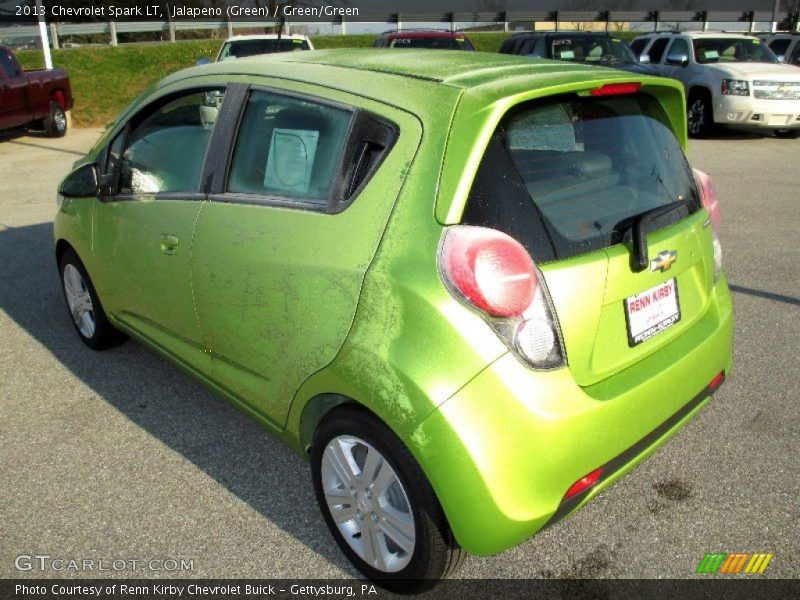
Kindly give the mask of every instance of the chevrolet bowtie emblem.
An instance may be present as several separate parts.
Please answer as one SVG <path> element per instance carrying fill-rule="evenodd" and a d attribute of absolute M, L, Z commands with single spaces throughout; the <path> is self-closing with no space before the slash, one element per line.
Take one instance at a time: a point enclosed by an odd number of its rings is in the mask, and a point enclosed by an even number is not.
<path fill-rule="evenodd" d="M 664 272 L 670 269 L 673 264 L 677 261 L 677 251 L 672 251 L 666 250 L 659 253 L 655 258 L 650 261 L 650 271 L 659 271 Z"/>

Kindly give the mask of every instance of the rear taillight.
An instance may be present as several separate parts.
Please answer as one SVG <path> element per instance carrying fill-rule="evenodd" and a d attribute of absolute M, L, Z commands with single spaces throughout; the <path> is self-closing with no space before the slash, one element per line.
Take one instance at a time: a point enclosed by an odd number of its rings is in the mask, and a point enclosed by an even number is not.
<path fill-rule="evenodd" d="M 564 365 L 564 354 L 558 329 L 551 303 L 541 275 L 527 250 L 510 236 L 492 229 L 469 226 L 453 226 L 446 229 L 439 253 L 439 269 L 446 286 L 453 295 L 479 311 L 510 349 L 531 366 L 537 368 L 554 368 Z"/>
<path fill-rule="evenodd" d="M 700 194 L 702 206 L 706 209 L 709 215 L 713 228 L 714 278 L 714 282 L 717 282 L 722 272 L 722 249 L 718 233 L 722 221 L 721 209 L 718 197 L 712 183 L 711 177 L 706 173 L 697 169 L 693 169 L 693 171 L 698 191 Z"/>
<path fill-rule="evenodd" d="M 697 169 L 693 169 L 696 184 L 701 197 L 701 203 L 708 213 L 713 225 L 717 230 L 721 225 L 722 217 L 719 199 L 713 186 L 711 178 L 707 173 Z"/>

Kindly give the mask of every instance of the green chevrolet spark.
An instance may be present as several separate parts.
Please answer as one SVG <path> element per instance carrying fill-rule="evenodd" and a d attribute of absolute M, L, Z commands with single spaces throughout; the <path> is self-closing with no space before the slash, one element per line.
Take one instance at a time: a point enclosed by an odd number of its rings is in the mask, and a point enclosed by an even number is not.
<path fill-rule="evenodd" d="M 579 508 L 649 455 L 703 407 L 731 369 L 732 307 L 718 244 L 719 204 L 709 178 L 687 164 L 685 100 L 680 83 L 596 67 L 479 53 L 350 50 L 285 54 L 193 68 L 168 77 L 134 101 L 60 186 L 54 248 L 70 316 L 83 343 L 98 351 L 133 337 L 183 368 L 309 460 L 313 484 L 325 521 L 341 549 L 360 571 L 390 587 L 415 588 L 452 573 L 469 554 L 501 553 Z"/>

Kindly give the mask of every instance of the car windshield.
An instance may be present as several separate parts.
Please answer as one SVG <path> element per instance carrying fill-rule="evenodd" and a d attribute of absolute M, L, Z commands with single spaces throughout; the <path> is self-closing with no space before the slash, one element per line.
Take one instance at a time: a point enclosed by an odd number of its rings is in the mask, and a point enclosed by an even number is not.
<path fill-rule="evenodd" d="M 624 42 L 609 37 L 591 36 L 578 36 L 560 37 L 550 40 L 551 54 L 552 59 L 574 62 L 614 62 L 633 63 L 637 62 L 629 47 Z"/>
<path fill-rule="evenodd" d="M 417 48 L 436 49 L 459 50 L 474 50 L 474 48 L 467 38 L 463 37 L 439 37 L 428 36 L 424 37 L 401 37 L 392 39 L 390 43 L 390 47 L 401 48 Z"/>
<path fill-rule="evenodd" d="M 298 50 L 309 50 L 309 46 L 306 40 L 291 38 L 284 38 L 280 40 L 276 39 L 265 39 L 239 40 L 226 43 L 221 51 L 219 61 L 280 52 L 288 52 Z"/>
<path fill-rule="evenodd" d="M 703 64 L 721 62 L 744 62 L 767 63 L 778 63 L 779 61 L 772 51 L 762 42 L 755 38 L 699 38 L 693 40 L 694 50 L 697 62 Z"/>
<path fill-rule="evenodd" d="M 687 204 L 653 223 L 653 229 L 669 225 L 699 207 L 693 175 L 661 105 L 652 95 L 636 94 L 601 98 L 570 96 L 522 104 L 506 116 L 492 138 L 475 179 L 465 213 L 465 221 L 476 225 L 491 224 L 515 237 L 528 248 L 536 259 L 564 258 L 607 247 L 627 238 L 629 231 L 618 229 L 621 222 L 651 209 L 682 201 Z"/>

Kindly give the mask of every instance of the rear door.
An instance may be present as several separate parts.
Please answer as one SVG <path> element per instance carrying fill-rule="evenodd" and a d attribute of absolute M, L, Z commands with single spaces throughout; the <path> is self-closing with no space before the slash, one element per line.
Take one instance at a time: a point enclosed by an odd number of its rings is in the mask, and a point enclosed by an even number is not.
<path fill-rule="evenodd" d="M 705 213 L 701 211 L 693 177 L 680 146 L 658 101 L 645 93 L 593 98 L 568 95 L 519 105 L 510 111 L 495 134 L 493 159 L 488 152 L 480 168 L 505 179 L 502 195 L 473 189 L 464 217 L 469 224 L 494 226 L 516 237 L 530 250 L 544 276 L 559 320 L 571 373 L 580 385 L 591 385 L 622 370 L 663 347 L 701 317 L 707 305 L 714 267 L 703 258 L 711 255 L 711 232 L 705 228 Z M 647 244 L 644 269 L 636 265 L 637 254 L 633 250 L 633 217 L 675 202 L 676 207 L 643 226 Z M 469 208 L 472 203 L 501 202 L 502 208 L 492 213 Z M 509 188 L 508 179 L 518 182 Z"/>
<path fill-rule="evenodd" d="M 317 97 L 315 88 L 301 95 L 255 88 L 249 92 L 235 138 L 232 134 L 229 173 L 214 181 L 214 191 L 198 218 L 193 249 L 192 267 L 197 314 L 213 358 L 213 377 L 220 386 L 276 425 L 283 426 L 293 395 L 307 377 L 329 364 L 340 350 L 353 320 L 363 280 L 422 134 L 417 121 L 405 113 L 329 91 L 339 99 L 334 103 Z M 383 113 L 380 118 L 356 107 Z"/>

